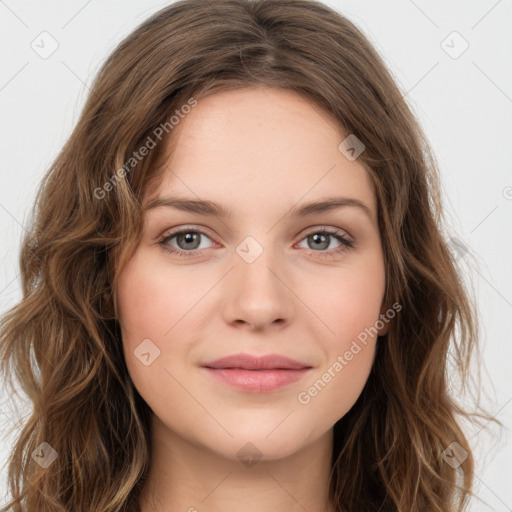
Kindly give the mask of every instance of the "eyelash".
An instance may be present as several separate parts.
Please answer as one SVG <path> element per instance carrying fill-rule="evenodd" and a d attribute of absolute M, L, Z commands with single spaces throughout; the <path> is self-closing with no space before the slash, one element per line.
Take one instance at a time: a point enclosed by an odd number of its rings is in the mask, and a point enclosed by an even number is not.
<path fill-rule="evenodd" d="M 305 234 L 301 241 L 308 236 L 316 234 L 330 235 L 337 239 L 341 243 L 340 247 L 326 251 L 318 251 L 308 250 L 310 255 L 319 255 L 323 258 L 328 258 L 337 256 L 338 254 L 354 247 L 354 241 L 344 236 L 337 230 L 335 230 L 323 227 Z M 168 253 L 183 258 L 189 258 L 195 256 L 195 253 L 201 249 L 196 249 L 189 251 L 185 251 L 177 249 L 167 244 L 170 240 L 180 234 L 187 233 L 198 233 L 207 237 L 210 238 L 208 234 L 201 230 L 196 228 L 186 228 L 167 234 L 158 242 L 162 249 Z"/>

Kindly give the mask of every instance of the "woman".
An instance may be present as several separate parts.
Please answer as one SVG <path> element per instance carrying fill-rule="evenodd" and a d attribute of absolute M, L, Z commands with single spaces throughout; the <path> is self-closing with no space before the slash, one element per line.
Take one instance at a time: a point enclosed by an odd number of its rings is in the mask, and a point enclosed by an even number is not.
<path fill-rule="evenodd" d="M 41 184 L 32 224 L 21 249 L 23 300 L 2 317 L 1 357 L 4 376 L 15 375 L 35 406 L 13 449 L 9 473 L 12 496 L 8 511 L 252 511 L 463 511 L 472 492 L 474 457 L 456 415 L 490 417 L 465 412 L 450 395 L 448 351 L 454 349 L 455 368 L 464 382 L 469 378 L 470 355 L 477 346 L 476 314 L 444 238 L 436 164 L 420 128 L 376 51 L 353 23 L 320 3 L 306 0 L 217 1 L 183 0 L 161 9 L 120 43 L 99 72 L 75 130 Z"/>

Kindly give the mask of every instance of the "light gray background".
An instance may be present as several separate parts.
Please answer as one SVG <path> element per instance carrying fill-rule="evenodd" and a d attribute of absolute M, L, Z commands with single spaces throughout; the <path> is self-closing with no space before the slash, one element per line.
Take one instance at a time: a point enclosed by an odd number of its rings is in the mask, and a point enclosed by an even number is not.
<path fill-rule="evenodd" d="M 482 404 L 508 427 L 502 438 L 493 440 L 493 432 L 475 430 L 468 433 L 477 453 L 476 493 L 490 505 L 474 502 L 470 511 L 512 511 L 511 461 L 512 383 L 510 377 L 512 357 L 511 321 L 512 313 L 511 231 L 512 223 L 512 68 L 512 0 L 452 1 L 428 0 L 356 1 L 331 0 L 324 2 L 346 15 L 364 31 L 383 56 L 412 108 L 421 121 L 438 159 L 442 175 L 444 197 L 452 231 L 477 257 L 477 264 L 470 262 L 469 253 L 460 252 L 460 262 L 466 263 L 474 283 L 482 313 L 482 352 L 485 364 Z M 88 91 L 88 85 L 104 60 L 118 42 L 149 15 L 170 3 L 147 0 L 88 0 L 31 1 L 0 0 L 0 40 L 2 55 L 0 70 L 1 150 L 0 224 L 2 241 L 0 256 L 0 311 L 4 311 L 21 298 L 18 264 L 19 244 L 38 183 L 73 128 Z M 39 34 L 46 30 L 58 43 L 58 49 L 45 60 L 30 47 L 33 41 L 41 46 Z M 0 419 L 0 433 L 14 425 L 16 414 L 4 407 Z M 12 433 L 0 447 L 0 466 L 6 462 L 13 438 Z M 0 472 L 0 498 L 6 494 L 6 466 Z M 453 31 L 458 32 L 469 44 L 468 49 L 456 58 L 464 43 Z M 2 390 L 0 403 L 5 403 L 6 393 Z"/>

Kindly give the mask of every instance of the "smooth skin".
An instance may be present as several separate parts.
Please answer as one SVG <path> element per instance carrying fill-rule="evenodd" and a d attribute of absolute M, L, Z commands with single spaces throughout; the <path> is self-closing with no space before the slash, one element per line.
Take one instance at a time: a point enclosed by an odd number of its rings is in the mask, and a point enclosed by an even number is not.
<path fill-rule="evenodd" d="M 337 148 L 346 137 L 327 112 L 293 91 L 253 86 L 242 90 L 218 92 L 203 98 L 175 128 L 166 148 L 163 178 L 157 189 L 143 199 L 143 207 L 158 197 L 177 196 L 186 199 L 215 201 L 231 212 L 230 217 L 192 213 L 163 205 L 145 210 L 143 239 L 118 278 L 118 306 L 125 358 L 133 383 L 152 411 L 152 448 L 150 472 L 140 500 L 141 511 L 256 512 L 333 512 L 328 495 L 333 425 L 349 411 L 364 387 L 373 364 L 377 337 L 369 337 L 366 345 L 333 376 L 332 366 L 366 328 L 373 326 L 384 311 L 385 272 L 374 190 L 367 171 L 359 159 L 351 161 Z M 264 394 L 236 390 L 211 377 L 201 364 L 239 352 L 258 356 L 275 353 L 304 362 L 312 367 L 301 380 Z M 362 208 L 347 206 L 298 218 L 291 209 L 335 196 L 357 199 L 368 207 L 368 215 Z M 297 400 L 331 367 L 331 380 L 306 404 Z M 146 367 L 135 353 L 144 339 L 151 339 L 149 361 L 159 349 L 160 355 Z M 353 247 L 346 247 L 332 235 L 314 234 L 326 228 L 353 241 Z M 163 238 L 183 228 L 191 235 L 168 238 L 162 246 Z M 167 253 L 165 248 L 180 251 L 187 257 Z M 242 255 L 259 255 L 252 261 Z M 386 334 L 387 325 L 378 334 Z"/>

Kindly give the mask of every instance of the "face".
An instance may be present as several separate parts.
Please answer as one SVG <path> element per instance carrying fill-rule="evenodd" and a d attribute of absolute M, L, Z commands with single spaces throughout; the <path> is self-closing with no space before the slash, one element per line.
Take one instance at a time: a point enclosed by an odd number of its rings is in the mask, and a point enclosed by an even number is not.
<path fill-rule="evenodd" d="M 118 283 L 118 308 L 126 363 L 135 387 L 154 413 L 154 420 L 168 434 L 232 460 L 249 441 L 269 460 L 285 457 L 329 434 L 335 422 L 345 415 L 356 401 L 367 380 L 374 359 L 377 334 L 386 334 L 386 322 L 379 322 L 385 288 L 385 273 L 374 192 L 367 172 L 359 159 L 350 159 L 338 148 L 347 135 L 342 133 L 328 113 L 293 92 L 260 87 L 217 93 L 201 99 L 173 130 L 159 187 L 144 199 L 144 233 L 137 250 L 120 273 Z M 300 208 L 334 198 L 341 199 L 341 206 Z M 250 357 L 217 364 L 218 359 L 242 354 Z M 276 357 L 286 357 L 297 363 L 289 365 Z M 184 201 L 208 201 L 195 205 Z"/>

